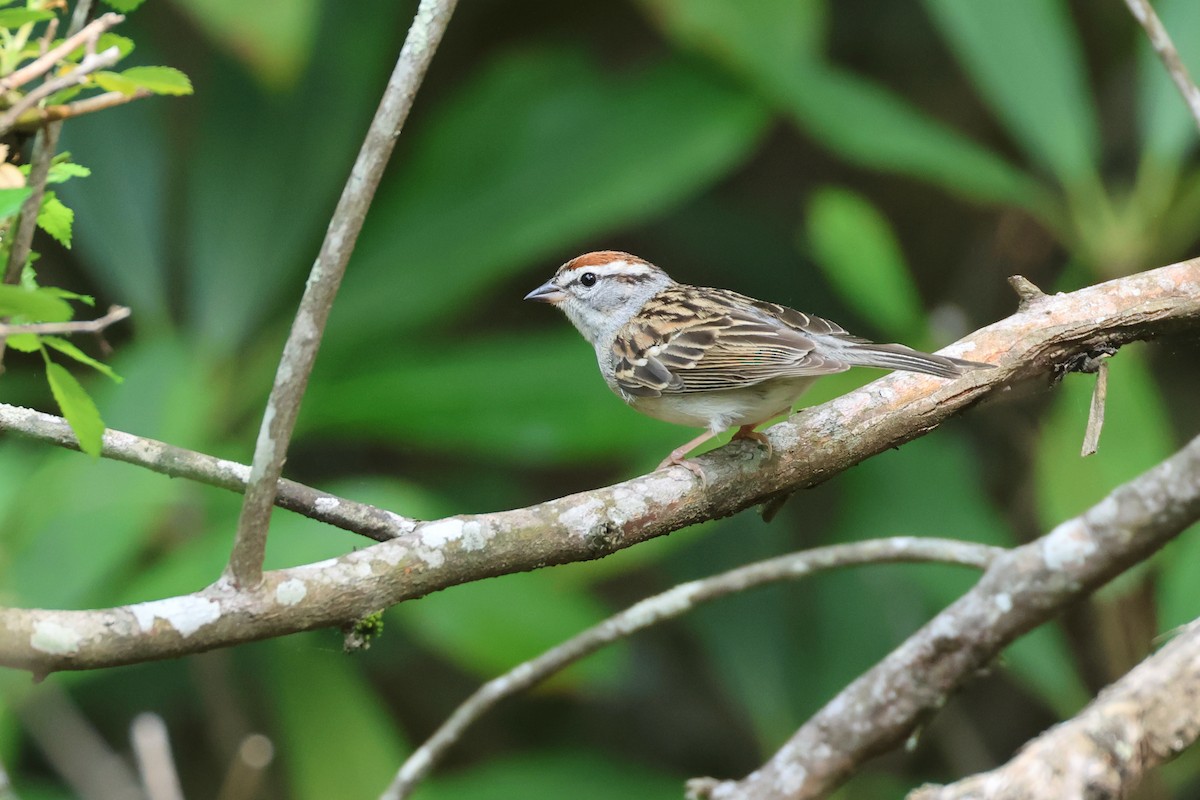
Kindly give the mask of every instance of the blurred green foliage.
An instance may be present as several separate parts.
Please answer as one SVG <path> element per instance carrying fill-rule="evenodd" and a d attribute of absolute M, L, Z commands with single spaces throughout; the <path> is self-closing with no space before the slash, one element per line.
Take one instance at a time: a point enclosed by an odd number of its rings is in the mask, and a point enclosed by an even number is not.
<path fill-rule="evenodd" d="M 690 282 L 722 285 L 833 317 L 860 334 L 932 348 L 1012 310 L 1004 276 L 1016 272 L 1063 290 L 1190 256 L 1200 216 L 1196 131 L 1140 32 L 1117 3 L 1082 12 L 1061 0 L 904 4 L 807 0 L 642 0 L 631 4 L 461 3 L 366 223 L 305 402 L 287 471 L 291 477 L 418 518 L 517 507 L 645 471 L 691 432 L 639 417 L 604 389 L 590 349 L 559 316 L 519 300 L 566 258 L 600 246 L 634 250 Z M 148 707 L 163 713 L 175 737 L 204 728 L 203 744 L 175 748 L 190 796 L 215 792 L 240 733 L 266 731 L 280 754 L 269 780 L 271 797 L 374 797 L 400 760 L 482 681 L 636 600 L 685 580 L 808 545 L 890 535 L 939 535 L 1007 545 L 1036 536 L 1166 455 L 1197 429 L 1195 345 L 1178 342 L 1123 350 L 1111 363 L 1108 422 L 1096 457 L 1078 458 L 1092 379 L 1070 374 L 1056 391 L 996 402 L 794 499 L 769 527 L 751 513 L 688 530 L 604 560 L 467 585 L 386 612 L 386 632 L 365 652 L 344 656 L 337 631 L 238 648 L 227 657 L 57 677 L 118 751 L 130 719 Z M 141 64 L 171 59 L 194 79 L 194 98 L 146 101 L 67 123 L 63 143 L 93 175 L 57 189 L 75 214 L 73 251 L 45 242 L 42 268 L 102 300 L 133 306 L 132 334 L 111 333 L 121 387 L 78 375 L 112 427 L 245 462 L 295 301 L 415 4 L 405 2 L 243 4 L 179 1 L 146 5 L 127 23 Z M 888 566 L 843 572 L 727 600 L 583 663 L 536 692 L 502 706 L 468 735 L 425 790 L 426 797 L 676 797 L 686 776 L 749 772 L 812 712 L 972 583 L 972 574 L 944 567 Z M 121 465 L 10 441 L 0 451 L 0 597 L 9 605 L 100 606 L 193 591 L 216 578 L 229 551 L 239 498 Z M 1161 605 L 1126 628 L 1134 649 L 1198 613 L 1200 580 L 1196 532 L 1064 623 L 1028 636 L 949 710 L 957 725 L 933 721 L 910 757 L 872 766 L 838 795 L 866 799 L 999 761 L 1051 721 L 1080 707 L 1112 668 L 1095 645 L 1140 586 Z M 0 753 L 23 797 L 68 797 L 15 716 L 38 711 L 38 690 L 20 675 L 2 674 Z M 271 567 L 323 559 L 366 543 L 284 512 L 276 512 L 268 556 Z M 37 359 L 8 354 L 4 400 L 52 408 Z M 1158 0 L 1168 30 L 1200 31 L 1195 0 Z M 875 377 L 854 372 L 822 381 L 805 402 L 819 402 Z M 1195 793 L 1187 759 L 1164 777 L 1180 798 Z M 1184 57 L 1200 73 L 1200 41 L 1177 35 Z"/>

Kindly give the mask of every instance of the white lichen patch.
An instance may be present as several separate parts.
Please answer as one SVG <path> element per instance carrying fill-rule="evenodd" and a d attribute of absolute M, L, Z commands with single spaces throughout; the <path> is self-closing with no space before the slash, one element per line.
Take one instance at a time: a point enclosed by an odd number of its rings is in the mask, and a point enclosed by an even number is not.
<path fill-rule="evenodd" d="M 131 605 L 127 607 L 136 619 L 142 631 L 148 633 L 153 629 L 156 621 L 161 619 L 185 638 L 191 635 L 206 625 L 216 621 L 220 616 L 220 606 L 218 602 L 197 596 L 181 596 Z"/>
<path fill-rule="evenodd" d="M 275 594 L 277 602 L 285 606 L 292 606 L 302 601 L 307 594 L 307 588 L 304 582 L 298 579 L 291 578 L 281 582 L 276 588 Z"/>
<path fill-rule="evenodd" d="M 64 655 L 78 652 L 82 637 L 75 629 L 50 620 L 44 620 L 36 623 L 30 638 L 30 647 L 42 652 L 55 655 Z"/>
<path fill-rule="evenodd" d="M 783 796 L 793 796 L 800 792 L 807 780 L 807 769 L 799 763 L 798 754 L 793 746 L 787 745 L 774 760 L 779 766 L 777 786 L 779 794 Z"/>
<path fill-rule="evenodd" d="M 472 551 L 481 550 L 485 548 L 490 538 L 490 532 L 484 525 L 477 521 L 468 521 L 463 524 L 462 533 L 462 548 L 466 551 Z"/>
<path fill-rule="evenodd" d="M 1009 613 L 1013 608 L 1013 602 L 1011 596 L 1007 593 L 1001 593 L 996 595 L 993 602 L 1002 613 Z"/>
<path fill-rule="evenodd" d="M 336 510 L 340 505 L 340 501 L 333 497 L 323 496 L 316 499 L 314 506 L 315 510 L 319 513 L 327 514 Z"/>
<path fill-rule="evenodd" d="M 407 558 L 410 552 L 409 548 L 396 542 L 386 542 L 372 548 L 375 557 L 393 567 L 397 565 Z"/>
<path fill-rule="evenodd" d="M 610 511 L 610 517 L 612 521 L 620 525 L 643 516 L 647 513 L 648 507 L 644 496 L 625 487 L 618 487 L 613 490 L 613 502 Z"/>
<path fill-rule="evenodd" d="M 580 536 L 586 536 L 604 520 L 604 504 L 596 498 L 590 498 L 562 512 L 559 516 L 559 522 L 571 533 Z"/>
<path fill-rule="evenodd" d="M 458 519 L 450 518 L 428 523 L 418 529 L 418 534 L 422 543 L 425 547 L 439 549 L 443 547 L 450 542 L 460 539 L 463 535 L 464 523 Z"/>
<path fill-rule="evenodd" d="M 1062 523 L 1044 537 L 1040 548 L 1043 560 L 1048 569 L 1059 570 L 1081 564 L 1096 550 L 1096 544 L 1090 539 L 1085 525 L 1082 519 L 1076 517 Z"/>
<path fill-rule="evenodd" d="M 419 547 L 414 550 L 414 554 L 431 569 L 439 569 L 445 564 L 445 556 L 441 549 L 435 549 L 423 547 Z"/>

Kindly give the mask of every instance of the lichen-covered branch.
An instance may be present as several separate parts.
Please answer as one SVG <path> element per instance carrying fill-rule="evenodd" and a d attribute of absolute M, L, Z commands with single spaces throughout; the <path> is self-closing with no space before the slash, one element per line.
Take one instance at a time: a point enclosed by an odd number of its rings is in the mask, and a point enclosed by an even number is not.
<path fill-rule="evenodd" d="M 85 669 L 167 658 L 315 628 L 347 624 L 394 603 L 481 578 L 599 557 L 701 521 L 727 516 L 785 493 L 816 485 L 871 456 L 923 435 L 952 415 L 1017 383 L 1046 379 L 1075 354 L 1188 329 L 1200 329 L 1200 261 L 1188 261 L 1065 294 L 1030 299 L 1018 313 L 977 332 L 943 352 L 999 365 L 952 381 L 898 372 L 825 404 L 805 410 L 767 431 L 774 457 L 752 443 L 739 442 L 700 457 L 708 485 L 685 468 L 675 467 L 614 485 L 511 511 L 459 516 L 422 523 L 391 540 L 328 561 L 265 574 L 256 589 L 239 592 L 222 583 L 190 595 L 112 609 L 85 611 L 0 609 L 0 663 L 44 673 L 64 669 Z"/>
<path fill-rule="evenodd" d="M 1053 617 L 1058 611 L 1157 550 L 1200 517 L 1200 440 L 1199 436 L 1172 457 L 1117 489 L 1084 513 L 1061 524 L 1045 536 L 996 558 L 977 585 L 918 631 L 882 661 L 849 685 L 807 722 L 765 765 L 740 781 L 693 780 L 689 796 L 717 800 L 800 800 L 824 797 L 848 777 L 860 763 L 902 743 L 929 714 L 938 711 L 946 699 L 1020 635 Z M 1048 792 L 1040 797 L 1076 797 L 1073 793 Z"/>
<path fill-rule="evenodd" d="M 1103 692 L 1077 716 L 1048 730 L 1023 748 L 1020 753 L 1004 766 L 945 786 L 926 786 L 909 794 L 909 800 L 1033 800 L 1076 797 L 1115 798 L 1128 796 L 1148 771 L 1172 759 L 1200 737 L 1200 620 L 1185 626 L 1173 640 Z"/>

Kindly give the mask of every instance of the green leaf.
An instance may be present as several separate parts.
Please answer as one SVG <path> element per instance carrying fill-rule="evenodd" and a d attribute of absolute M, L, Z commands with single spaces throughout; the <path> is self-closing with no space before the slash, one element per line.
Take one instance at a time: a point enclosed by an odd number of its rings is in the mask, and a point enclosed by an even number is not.
<path fill-rule="evenodd" d="M 271 643 L 260 651 L 256 669 L 278 724 L 279 747 L 289 786 L 288 796 L 303 800 L 325 800 L 336 797 L 374 797 L 390 781 L 408 749 L 389 716 L 382 698 L 375 692 L 358 667 L 358 661 L 340 652 L 331 633 L 295 636 Z M 331 731 L 356 731 L 354 736 L 330 736 Z"/>
<path fill-rule="evenodd" d="M 60 298 L 53 292 L 42 288 L 32 289 L 16 286 L 0 284 L 0 316 L 21 316 L 25 322 L 64 322 L 73 318 L 73 310 L 69 304 Z"/>
<path fill-rule="evenodd" d="M 69 341 L 55 336 L 42 336 L 41 341 L 46 345 L 81 363 L 85 364 L 97 370 L 119 384 L 123 382 L 123 378 L 116 373 L 110 366 L 93 358 L 85 353 Z"/>
<path fill-rule="evenodd" d="M 898 242 L 884 216 L 862 196 L 844 189 L 825 188 L 817 191 L 810 200 L 806 216 L 808 240 L 818 265 L 846 303 L 877 325 L 879 330 L 900 338 L 911 338 L 923 332 L 924 322 L 920 300 Z"/>
<path fill-rule="evenodd" d="M 140 87 L 137 83 L 120 73 L 109 71 L 97 71 L 91 76 L 96 84 L 107 91 L 114 91 L 129 96 L 136 94 Z"/>
<path fill-rule="evenodd" d="M 85 87 L 82 85 L 74 85 L 58 91 L 50 95 L 45 101 L 46 105 L 59 105 L 67 103 L 82 93 Z"/>
<path fill-rule="evenodd" d="M 104 0 L 104 2 L 115 10 L 121 13 L 128 13 L 138 8 L 146 0 Z"/>
<path fill-rule="evenodd" d="M 1095 182 L 1099 143 L 1099 128 L 1081 45 L 1063 0 L 1006 0 L 1002 2 L 963 2 L 959 0 L 924 0 L 928 12 L 985 99 L 1031 159 L 1050 171 L 1067 187 Z"/>
<path fill-rule="evenodd" d="M 140 66 L 127 69 L 120 73 L 121 78 L 132 83 L 135 88 L 142 88 L 159 95 L 189 95 L 193 93 L 193 87 L 190 80 L 185 73 L 175 68 L 163 66 Z"/>
<path fill-rule="evenodd" d="M 95 300 L 93 296 L 79 293 L 59 287 L 41 287 L 44 292 L 53 296 L 69 300 L 75 300 L 89 306 L 95 306 Z"/>
<path fill-rule="evenodd" d="M 102 439 L 105 427 L 95 403 L 82 386 L 67 369 L 56 363 L 47 361 L 46 374 L 53 395 L 62 413 L 75 433 L 82 451 L 95 457 L 99 457 L 102 447 Z"/>
<path fill-rule="evenodd" d="M 29 187 L 19 187 L 17 188 L 6 188 L 0 189 L 0 219 L 4 219 L 16 215 L 20 210 L 24 202 L 30 195 L 32 191 Z"/>
<path fill-rule="evenodd" d="M 35 334 L 17 334 L 6 337 L 6 346 L 21 352 L 30 353 L 41 350 L 41 340 L 39 336 Z"/>
<path fill-rule="evenodd" d="M 76 177 L 86 177 L 91 175 L 91 171 L 88 167 L 75 163 L 67 161 L 52 164 L 47 177 L 47 183 L 52 184 L 60 184 Z"/>
<path fill-rule="evenodd" d="M 48 190 L 44 195 L 37 219 L 38 226 L 48 233 L 67 249 L 71 248 L 72 228 L 74 217 L 74 212 L 59 200 L 54 192 Z"/>
<path fill-rule="evenodd" d="M 56 14 L 52 11 L 46 10 L 22 9 L 2 9 L 0 13 L 0 27 L 7 28 L 15 28 L 26 24 L 55 18 Z"/>

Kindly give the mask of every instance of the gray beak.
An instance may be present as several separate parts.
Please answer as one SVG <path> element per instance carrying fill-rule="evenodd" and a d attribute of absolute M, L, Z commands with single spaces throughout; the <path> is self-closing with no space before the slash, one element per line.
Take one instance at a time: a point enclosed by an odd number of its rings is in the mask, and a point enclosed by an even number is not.
<path fill-rule="evenodd" d="M 566 298 L 565 295 L 559 287 L 554 284 L 552 280 L 543 284 L 527 294 L 523 299 L 554 304 L 555 304 Z"/>

